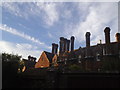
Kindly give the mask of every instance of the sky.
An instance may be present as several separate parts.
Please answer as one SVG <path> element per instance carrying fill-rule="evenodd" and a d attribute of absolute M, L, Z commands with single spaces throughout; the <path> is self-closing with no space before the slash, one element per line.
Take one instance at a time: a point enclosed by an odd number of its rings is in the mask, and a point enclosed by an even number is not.
<path fill-rule="evenodd" d="M 85 41 L 85 35 L 86 31 L 91 33 L 90 39 L 91 37 L 91 46 L 96 44 L 100 42 L 99 41 L 101 38 L 103 44 L 105 42 L 104 37 L 104 31 L 105 27 L 110 27 L 111 29 L 110 36 L 111 34 L 111 42 L 115 42 L 115 35 L 118 31 L 118 3 L 116 2 L 3 2 L 0 6 L 2 14 L 2 22 L 0 25 L 0 32 L 2 32 L 2 39 L 0 39 L 0 43 L 1 51 L 3 52 L 15 54 L 22 55 L 22 57 L 27 59 L 28 55 L 35 56 L 38 60 L 40 56 L 42 52 L 42 51 L 46 51 L 51 52 L 52 44 L 52 43 L 56 43 L 59 44 L 60 37 L 64 37 L 68 39 L 72 36 L 76 37 L 75 38 L 75 49 L 77 49 L 80 47 L 84 47 L 86 46 Z"/>

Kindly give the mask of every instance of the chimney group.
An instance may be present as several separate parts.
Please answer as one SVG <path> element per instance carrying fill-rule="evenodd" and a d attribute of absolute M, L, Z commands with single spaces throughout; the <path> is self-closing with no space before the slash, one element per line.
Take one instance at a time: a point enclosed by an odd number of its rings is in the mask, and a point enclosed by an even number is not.
<path fill-rule="evenodd" d="M 110 29 L 111 28 L 107 27 L 104 29 L 105 37 L 105 43 L 108 44 L 110 43 Z M 85 36 L 86 38 L 86 47 L 90 47 L 90 34 L 91 36 L 90 32 L 86 32 Z M 117 42 L 120 42 L 120 33 L 118 33 L 117 32 L 116 37 Z"/>
<path fill-rule="evenodd" d="M 63 52 L 69 51 L 70 45 L 70 41 L 71 43 L 71 51 L 74 50 L 74 35 L 73 37 L 72 35 L 71 40 L 69 40 L 63 37 L 60 37 L 60 43 L 59 41 L 60 45 L 60 50 L 59 48 L 60 51 L 58 52 L 63 53 L 65 53 Z"/>
<path fill-rule="evenodd" d="M 35 57 L 33 57 L 29 55 L 28 58 L 29 61 L 34 61 L 35 62 L 37 58 Z"/>
<path fill-rule="evenodd" d="M 74 36 L 71 36 L 70 40 L 66 39 L 68 38 L 60 37 L 60 43 L 59 41 L 60 46 L 59 49 L 59 53 L 63 53 L 70 50 L 73 51 L 74 51 L 74 40 L 75 40 Z M 109 44 L 110 42 L 110 29 L 111 28 L 107 27 L 104 29 L 105 37 L 105 44 Z M 86 32 L 85 36 L 86 38 L 86 46 L 87 48 L 90 47 L 90 39 L 91 33 L 90 32 Z M 52 52 L 53 54 L 57 54 L 58 44 L 53 43 L 52 46 Z M 116 36 L 116 41 L 119 42 L 120 42 L 120 33 L 117 33 Z"/>

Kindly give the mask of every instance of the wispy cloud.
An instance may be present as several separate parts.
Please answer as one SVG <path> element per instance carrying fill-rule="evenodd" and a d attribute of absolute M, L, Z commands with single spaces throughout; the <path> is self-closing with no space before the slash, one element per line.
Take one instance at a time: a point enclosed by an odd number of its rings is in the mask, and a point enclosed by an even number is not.
<path fill-rule="evenodd" d="M 42 44 L 46 44 L 42 42 L 37 39 L 35 39 L 35 38 L 28 35 L 23 32 L 21 32 L 17 30 L 7 26 L 8 25 L 3 24 L 5 25 L 1 24 L 0 26 L 0 30 L 2 30 L 10 33 L 21 37 L 27 40 L 29 40 L 33 42 L 41 45 Z"/>
<path fill-rule="evenodd" d="M 15 54 L 22 55 L 22 57 L 27 59 L 28 55 L 34 56 L 38 58 L 37 59 L 39 58 L 42 51 L 37 49 L 37 47 L 30 45 L 32 44 L 22 43 L 15 43 L 3 41 L 0 41 L 0 45 L 1 49 L 2 52 L 11 53 Z"/>
<path fill-rule="evenodd" d="M 69 8 L 66 8 L 66 4 L 61 2 L 57 3 L 58 2 L 26 2 L 28 3 L 22 2 L 3 2 L 2 5 L 3 9 L 5 9 L 5 10 L 13 15 L 24 18 L 24 19 L 29 20 L 32 16 L 32 18 L 35 17 L 42 22 L 44 27 L 49 27 L 53 26 L 60 21 L 61 17 L 65 19 L 71 18 L 72 14 L 70 9 L 69 11 Z"/>
<path fill-rule="evenodd" d="M 38 3 L 34 3 L 38 6 L 37 9 L 39 6 L 39 10 L 43 11 L 45 15 L 43 17 L 44 22 L 49 26 L 51 26 L 56 22 L 59 20 L 59 15 L 57 10 L 57 6 L 56 3 L 48 3 L 40 2 L 36 2 Z"/>
<path fill-rule="evenodd" d="M 76 42 L 82 43 L 85 42 L 85 33 L 88 31 L 92 32 L 91 33 L 91 43 L 94 44 L 98 43 L 100 38 L 104 43 L 104 35 L 103 31 L 106 26 L 108 26 L 112 29 L 111 32 L 111 40 L 114 41 L 114 38 L 113 38 L 115 34 L 118 30 L 118 18 L 117 14 L 118 10 L 117 3 L 111 2 L 113 3 L 106 2 L 108 3 L 102 2 L 98 2 L 100 3 L 94 2 L 90 3 L 86 2 L 83 3 L 79 2 L 68 4 L 70 3 L 63 3 L 45 2 L 37 2 L 33 3 L 29 2 L 29 3 L 22 2 L 15 4 L 17 3 L 6 3 L 5 1 L 5 5 L 3 2 L 3 7 L 11 13 L 15 15 L 23 18 L 27 18 L 31 19 L 31 17 L 35 17 L 45 26 L 51 27 L 55 25 L 58 25 L 60 31 L 57 32 L 58 27 L 56 30 L 57 31 L 53 30 L 58 36 L 57 37 L 58 39 L 60 35 L 62 35 L 70 38 L 71 35 L 74 35 L 76 39 Z M 18 35 L 22 37 L 25 36 L 27 40 L 31 40 L 32 41 L 41 44 L 41 43 L 45 44 L 42 42 L 40 42 L 34 38 L 33 38 L 30 36 L 23 33 L 22 36 L 18 34 Z M 51 32 L 47 34 L 50 38 L 51 36 Z M 24 6 L 24 8 L 20 8 Z M 54 29 L 54 27 L 52 28 L 53 29 Z M 74 4 L 74 8 L 73 6 Z M 51 48 L 50 46 L 49 48 Z M 51 29 L 50 30 L 52 31 Z"/>
<path fill-rule="evenodd" d="M 55 23 L 56 22 L 59 20 L 59 14 L 57 10 L 57 3 L 52 3 L 54 2 L 49 3 L 45 2 L 34 2 L 36 3 L 32 2 L 30 4 L 30 2 L 28 3 L 22 2 L 18 3 L 12 2 L 7 3 L 9 2 L 4 2 L 3 4 L 2 2 L 2 7 L 7 11 L 12 14 L 26 19 L 31 18 L 29 17 L 33 16 L 31 17 L 36 16 L 39 18 L 37 19 L 42 19 L 44 23 L 48 26 L 53 26 Z M 25 4 L 26 4 L 22 9 L 21 7 Z"/>
<path fill-rule="evenodd" d="M 3 8 L 7 10 L 6 11 L 16 16 L 18 16 L 22 17 L 22 14 L 20 8 L 17 6 L 18 5 L 12 2 L 3 2 L 2 5 Z"/>

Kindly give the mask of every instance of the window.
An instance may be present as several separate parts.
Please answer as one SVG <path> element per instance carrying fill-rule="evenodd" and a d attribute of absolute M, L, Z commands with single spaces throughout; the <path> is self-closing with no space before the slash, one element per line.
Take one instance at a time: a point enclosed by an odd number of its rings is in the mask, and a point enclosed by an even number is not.
<path fill-rule="evenodd" d="M 105 55 L 105 49 L 103 47 L 103 55 Z"/>
<path fill-rule="evenodd" d="M 80 54 L 78 58 L 81 59 L 81 55 Z"/>
<path fill-rule="evenodd" d="M 79 63 L 81 63 L 80 59 L 78 62 Z"/>
<path fill-rule="evenodd" d="M 100 61 L 100 54 L 97 54 L 96 57 L 97 61 Z"/>
<path fill-rule="evenodd" d="M 65 63 L 66 65 L 66 60 Z"/>
<path fill-rule="evenodd" d="M 81 55 L 79 55 L 78 58 L 78 63 L 81 63 Z"/>

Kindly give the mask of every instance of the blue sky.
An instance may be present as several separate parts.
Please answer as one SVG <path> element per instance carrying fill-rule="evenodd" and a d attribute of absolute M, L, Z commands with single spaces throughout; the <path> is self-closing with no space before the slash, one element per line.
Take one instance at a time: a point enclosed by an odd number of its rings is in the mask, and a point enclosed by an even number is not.
<path fill-rule="evenodd" d="M 2 40 L 0 40 L 0 48 L 1 46 L 3 52 L 18 54 L 23 56 L 23 58 L 27 58 L 28 55 L 34 56 L 38 58 L 39 58 L 40 55 L 42 51 L 47 51 L 51 52 L 51 43 L 55 43 L 59 44 L 59 39 L 61 36 L 70 39 L 71 35 L 75 36 L 75 49 L 79 48 L 81 45 L 81 47 L 85 47 L 85 33 L 89 31 L 91 32 L 91 45 L 95 45 L 100 42 L 98 41 L 101 39 L 103 44 L 104 42 L 104 28 L 108 25 L 111 29 L 111 42 L 115 42 L 115 35 L 118 31 L 118 3 L 116 2 L 65 2 L 5 2 L 0 5 L 2 9 L 2 23 L 0 26 L 0 31 L 2 31 Z"/>

